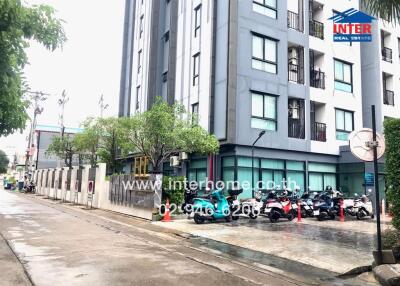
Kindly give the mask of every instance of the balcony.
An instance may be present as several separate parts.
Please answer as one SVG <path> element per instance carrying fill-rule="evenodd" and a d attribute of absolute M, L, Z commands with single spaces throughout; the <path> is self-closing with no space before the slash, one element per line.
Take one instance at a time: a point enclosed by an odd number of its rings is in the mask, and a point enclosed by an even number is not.
<path fill-rule="evenodd" d="M 322 142 L 326 142 L 326 124 L 317 122 L 315 122 L 311 124 L 311 140 L 316 141 Z"/>
<path fill-rule="evenodd" d="M 392 63 L 392 49 L 384 47 L 382 49 L 382 60 L 386 61 L 387 62 Z"/>
<path fill-rule="evenodd" d="M 389 105 L 394 106 L 394 92 L 389 90 L 385 90 L 384 93 L 384 103 L 385 105 Z"/>
<path fill-rule="evenodd" d="M 315 20 L 310 20 L 309 34 L 312 36 L 316 37 L 323 40 L 324 38 L 324 24 Z"/>
<path fill-rule="evenodd" d="M 301 31 L 300 27 L 300 23 L 299 16 L 298 14 L 291 11 L 288 11 L 287 19 L 288 23 L 288 28 L 295 29 L 293 30 Z"/>
<path fill-rule="evenodd" d="M 288 118 L 288 135 L 290 138 L 305 139 L 305 131 L 304 127 L 301 123 L 301 121 L 300 119 Z"/>
<path fill-rule="evenodd" d="M 319 70 L 311 69 L 310 72 L 310 86 L 316 88 L 325 89 L 325 73 Z"/>
<path fill-rule="evenodd" d="M 288 80 L 299 84 L 304 84 L 303 67 L 299 65 L 290 63 L 288 65 Z"/>

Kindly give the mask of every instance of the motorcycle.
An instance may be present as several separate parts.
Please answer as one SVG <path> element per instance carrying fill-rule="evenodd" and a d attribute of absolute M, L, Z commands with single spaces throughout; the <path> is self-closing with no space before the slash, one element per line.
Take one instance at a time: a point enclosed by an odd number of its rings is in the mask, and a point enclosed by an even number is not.
<path fill-rule="evenodd" d="M 184 197 L 184 202 L 181 206 L 181 210 L 184 214 L 188 214 L 190 216 L 193 210 L 193 204 L 194 198 L 198 197 L 198 187 L 194 188 L 188 186 L 185 188 Z"/>
<path fill-rule="evenodd" d="M 275 191 L 271 192 L 266 201 L 264 213 L 266 215 L 269 217 L 271 223 L 278 222 L 280 218 L 285 218 L 292 222 L 297 213 L 297 205 L 292 203 L 288 196 L 288 189 L 286 189 L 281 196 L 278 196 Z"/>
<path fill-rule="evenodd" d="M 228 190 L 228 197 L 226 197 L 226 201 L 227 200 L 230 207 L 230 210 L 232 215 L 232 219 L 234 220 L 238 220 L 239 218 L 239 214 L 242 213 L 241 206 L 241 205 L 238 199 L 238 195 L 242 193 L 243 191 L 243 189 L 239 188 L 236 188 Z"/>
<path fill-rule="evenodd" d="M 313 201 L 309 193 L 310 192 L 306 192 L 300 197 L 299 204 L 300 202 L 301 213 L 301 217 L 304 218 L 309 217 L 313 217 L 314 215 L 313 205 Z"/>
<path fill-rule="evenodd" d="M 321 221 L 327 218 L 334 220 L 337 213 L 337 210 L 335 209 L 334 202 L 332 198 L 332 189 L 327 188 L 324 192 L 315 196 L 313 210 L 314 208 L 313 215 L 320 221 Z"/>
<path fill-rule="evenodd" d="M 207 220 L 211 221 L 215 221 L 220 219 L 224 219 L 228 222 L 232 221 L 232 213 L 230 209 L 230 205 L 224 195 L 222 190 L 214 190 L 211 194 L 209 199 L 205 198 L 193 198 L 193 206 L 194 220 L 196 224 L 202 224 Z"/>
<path fill-rule="evenodd" d="M 360 198 L 358 198 L 354 200 L 354 211 L 358 220 L 360 220 L 365 217 L 371 217 L 372 220 L 374 217 L 374 215 L 372 207 L 372 203 L 366 195 L 364 195 Z"/>

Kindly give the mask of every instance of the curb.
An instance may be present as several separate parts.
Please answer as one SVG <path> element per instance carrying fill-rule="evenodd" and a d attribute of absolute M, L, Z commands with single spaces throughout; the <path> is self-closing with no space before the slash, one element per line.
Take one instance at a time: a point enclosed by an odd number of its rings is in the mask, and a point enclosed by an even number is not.
<path fill-rule="evenodd" d="M 373 273 L 375 277 L 381 285 L 388 286 L 396 286 L 400 285 L 400 272 L 388 264 L 384 264 L 384 265 L 377 266 L 373 268 Z"/>
<path fill-rule="evenodd" d="M 352 269 L 346 272 L 339 275 L 337 277 L 344 278 L 351 276 L 355 276 L 359 275 L 363 273 L 372 271 L 372 266 L 370 265 L 366 265 L 368 266 L 360 266 Z"/>

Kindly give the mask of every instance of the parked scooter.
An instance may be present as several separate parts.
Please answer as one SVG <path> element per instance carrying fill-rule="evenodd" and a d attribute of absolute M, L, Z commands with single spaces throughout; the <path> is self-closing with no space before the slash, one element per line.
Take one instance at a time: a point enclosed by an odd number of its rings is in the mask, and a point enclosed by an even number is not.
<path fill-rule="evenodd" d="M 301 211 L 301 217 L 304 218 L 308 217 L 312 217 L 314 216 L 313 201 L 309 192 L 307 191 L 303 193 L 303 194 L 299 200 Z"/>
<path fill-rule="evenodd" d="M 328 218 L 334 220 L 337 213 L 337 210 L 335 210 L 334 203 L 333 198 L 332 200 L 333 191 L 331 187 L 327 186 L 326 190 L 316 196 L 314 200 L 314 204 L 313 209 L 314 207 L 313 215 L 320 221 L 321 221 Z"/>
<path fill-rule="evenodd" d="M 372 203 L 366 195 L 362 195 L 362 197 L 354 200 L 354 211 L 358 220 L 360 220 L 365 217 L 371 217 L 372 220 L 374 217 L 374 215 L 372 207 Z"/>
<path fill-rule="evenodd" d="M 207 220 L 211 221 L 215 221 L 220 219 L 224 219 L 228 222 L 232 221 L 232 215 L 229 204 L 227 200 L 223 194 L 223 190 L 216 190 L 212 192 L 212 193 L 209 199 L 203 198 L 193 198 L 193 205 L 194 219 L 195 223 L 200 224 L 204 223 Z"/>
<path fill-rule="evenodd" d="M 188 214 L 190 216 L 193 210 L 193 206 L 194 198 L 198 197 L 198 186 L 194 187 L 188 186 L 186 186 L 184 194 L 184 202 L 181 206 L 181 209 L 184 214 Z"/>
<path fill-rule="evenodd" d="M 228 197 L 226 197 L 227 200 L 230 207 L 231 215 L 232 213 L 232 218 L 233 220 L 237 220 L 239 219 L 239 215 L 242 213 L 241 206 L 241 205 L 238 199 L 238 195 L 240 195 L 243 191 L 243 189 L 241 188 L 235 187 L 233 188 L 228 190 Z"/>
<path fill-rule="evenodd" d="M 289 220 L 289 221 L 293 220 L 297 212 L 297 206 L 292 204 L 291 200 L 288 196 L 288 192 L 289 191 L 285 190 L 280 196 L 275 192 L 270 193 L 269 197 L 266 202 L 264 214 L 267 215 L 272 223 L 278 222 L 280 218 L 285 218 Z M 274 196 L 275 197 L 271 197 L 271 195 Z"/>

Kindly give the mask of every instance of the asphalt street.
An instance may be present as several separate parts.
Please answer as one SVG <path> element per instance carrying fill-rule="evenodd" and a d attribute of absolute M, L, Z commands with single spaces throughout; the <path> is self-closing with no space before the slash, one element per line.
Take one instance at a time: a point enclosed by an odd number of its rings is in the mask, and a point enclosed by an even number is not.
<path fill-rule="evenodd" d="M 360 277 L 338 278 L 333 272 L 311 266 L 306 269 L 295 261 L 291 261 L 213 240 L 193 237 L 182 231 L 171 230 L 139 219 L 99 210 L 87 210 L 81 206 L 74 206 L 29 195 L 12 193 L 0 190 L 0 249 L 2 260 L 0 264 L 0 285 L 171 285 L 266 285 L 376 285 L 368 273 Z M 219 224 L 220 228 L 233 227 L 226 224 Z"/>

